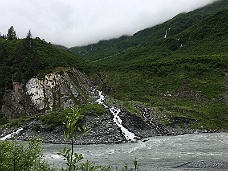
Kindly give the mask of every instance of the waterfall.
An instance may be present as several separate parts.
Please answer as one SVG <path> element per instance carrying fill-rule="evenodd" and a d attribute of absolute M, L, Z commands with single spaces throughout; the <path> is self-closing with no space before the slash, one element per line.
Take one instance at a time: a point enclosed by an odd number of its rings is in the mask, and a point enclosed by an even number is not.
<path fill-rule="evenodd" d="M 121 130 L 125 137 L 128 141 L 134 141 L 136 137 L 134 133 L 131 132 L 124 127 L 123 127 L 121 118 L 117 115 L 122 111 L 120 109 L 115 107 L 111 107 L 110 110 L 114 117 L 113 119 L 114 121 Z"/>
<path fill-rule="evenodd" d="M 167 29 L 164 37 L 166 40 L 168 33 L 168 32 L 171 28 L 169 28 L 168 30 Z"/>
<path fill-rule="evenodd" d="M 19 129 L 9 134 L 8 134 L 5 136 L 1 138 L 0 139 L 0 140 L 4 141 L 3 140 L 9 139 L 20 133 L 23 129 L 24 128 L 19 128 Z"/>
<path fill-rule="evenodd" d="M 167 38 L 167 30 L 164 37 L 165 38 Z"/>
<path fill-rule="evenodd" d="M 131 132 L 122 125 L 122 121 L 120 117 L 118 116 L 121 111 L 119 108 L 113 106 L 111 107 L 107 106 L 104 102 L 105 98 L 103 94 L 102 95 L 102 91 L 98 91 L 99 97 L 96 101 L 98 104 L 102 104 L 105 108 L 109 108 L 110 111 L 113 115 L 113 119 L 116 124 L 121 130 L 123 134 L 128 141 L 135 141 L 136 139 L 136 138 L 135 134 Z"/>

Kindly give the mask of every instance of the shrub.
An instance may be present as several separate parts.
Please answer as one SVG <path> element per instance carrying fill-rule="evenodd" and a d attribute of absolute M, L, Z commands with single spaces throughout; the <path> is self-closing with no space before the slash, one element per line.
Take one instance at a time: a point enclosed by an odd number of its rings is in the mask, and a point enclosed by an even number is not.
<path fill-rule="evenodd" d="M 55 170 L 50 167 L 42 158 L 42 150 L 40 147 L 40 141 L 38 140 L 31 140 L 25 145 L 24 143 L 20 143 L 15 141 L 0 141 L 0 170 L 3 171 L 31 171 L 29 170 L 36 171 L 48 171 Z"/>

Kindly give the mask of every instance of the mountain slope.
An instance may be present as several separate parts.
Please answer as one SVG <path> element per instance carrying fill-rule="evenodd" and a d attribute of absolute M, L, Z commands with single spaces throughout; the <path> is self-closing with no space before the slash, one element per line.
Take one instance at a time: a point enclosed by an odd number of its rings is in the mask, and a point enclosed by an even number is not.
<path fill-rule="evenodd" d="M 3 95 L 6 91 L 13 88 L 13 82 L 19 82 L 26 83 L 31 77 L 36 76 L 42 77 L 44 75 L 51 72 L 57 67 L 67 67 L 74 66 L 81 69 L 85 69 L 86 64 L 85 64 L 84 60 L 65 50 L 55 47 L 47 42 L 43 41 L 38 38 L 34 39 L 26 38 L 27 39 L 15 40 L 10 40 L 0 39 L 0 99 L 0 106 L 2 105 L 2 101 Z"/>
<path fill-rule="evenodd" d="M 164 37 L 168 29 L 168 36 L 173 36 L 196 24 L 210 15 L 212 15 L 221 10 L 226 8 L 228 6 L 228 2 L 226 0 L 222 0 L 197 10 L 187 13 L 183 13 L 178 15 L 172 19 L 162 24 L 140 31 L 132 36 L 123 36 L 118 39 L 104 40 L 99 42 L 99 43 L 81 47 L 74 47 L 70 48 L 70 51 L 78 55 L 82 56 L 85 60 L 92 61 L 104 58 L 111 56 L 115 56 L 118 55 L 124 51 L 129 50 L 140 47 L 143 47 L 159 39 L 164 38 Z"/>
<path fill-rule="evenodd" d="M 198 10 L 186 14 L 182 14 L 163 24 L 142 31 L 131 37 L 122 37 L 122 40 L 117 40 L 103 41 L 94 46 L 96 49 L 88 52 L 81 57 L 90 60 L 95 60 L 90 63 L 101 76 L 96 80 L 105 92 L 122 101 L 140 101 L 152 107 L 158 108 L 163 111 L 168 111 L 167 120 L 163 122 L 167 124 L 173 124 L 175 120 L 180 123 L 185 124 L 180 121 L 185 119 L 190 120 L 190 125 L 195 128 L 218 129 L 228 129 L 227 123 L 228 121 L 228 105 L 224 94 L 228 91 L 225 85 L 226 79 L 225 74 L 228 68 L 228 32 L 228 24 L 226 20 L 228 17 L 228 12 L 227 1 L 223 0 Z M 186 18 L 186 23 L 171 32 L 174 25 L 171 28 L 170 23 L 182 24 L 180 18 Z M 198 16 L 200 10 L 205 16 L 196 20 L 193 25 L 185 24 L 196 19 L 192 16 Z M 169 34 L 164 39 L 165 31 L 165 27 Z M 117 49 L 119 47 L 124 49 Z M 156 31 L 155 35 L 152 34 Z"/>
<path fill-rule="evenodd" d="M 37 111 L 48 110 L 65 104 L 60 101 L 66 102 L 67 106 L 80 103 L 74 95 L 79 92 L 81 101 L 87 101 L 87 92 L 92 93 L 92 84 L 95 82 L 103 92 L 110 97 L 107 102 L 111 105 L 118 106 L 137 115 L 156 128 L 163 127 L 168 128 L 168 132 L 172 132 L 172 129 L 187 128 L 215 130 L 220 129 L 228 129 L 228 110 L 227 97 L 228 91 L 227 87 L 228 53 L 227 45 L 228 36 L 227 32 L 228 4 L 226 0 L 222 0 L 213 4 L 189 13 L 181 14 L 162 24 L 141 31 L 132 36 L 123 36 L 118 39 L 114 39 L 107 41 L 102 41 L 96 44 L 80 47 L 71 48 L 70 50 L 90 62 L 86 63 L 84 60 L 60 47 L 56 47 L 39 39 L 8 40 L 0 39 L 0 70 L 1 78 L 0 82 L 1 96 L 8 93 L 8 101 L 12 101 L 10 97 L 16 96 L 15 85 L 23 85 L 34 76 L 39 77 L 32 79 L 31 87 L 40 89 L 41 96 L 37 98 L 43 102 L 43 107 L 35 110 Z M 72 71 L 61 67 L 72 67 L 72 66 L 85 71 L 93 81 L 86 81 L 83 76 L 78 83 L 74 83 L 75 88 L 72 92 L 72 84 L 66 84 L 64 89 L 62 84 L 56 82 L 59 76 L 64 77 L 61 82 L 71 83 L 67 78 L 72 77 L 77 82 L 80 77 L 80 72 L 72 73 Z M 54 77 L 51 84 L 42 77 L 48 73 L 53 73 L 58 75 Z M 16 98 L 14 104 L 21 106 L 29 104 L 30 99 L 26 104 Z M 83 83 L 91 82 L 85 92 L 80 88 L 83 88 Z M 31 97 L 37 94 L 31 91 Z M 68 96 L 62 92 L 71 92 Z M 34 86 L 33 82 L 42 83 Z M 46 88 L 43 87 L 45 81 L 47 84 Z M 46 92 L 53 93 L 46 96 Z M 5 107 L 11 103 L 4 103 Z M 20 117 L 25 112 L 22 111 Z M 124 120 L 129 123 L 129 119 Z M 44 77 L 48 80 L 49 76 Z M 30 114 L 30 110 L 26 113 Z"/>
<path fill-rule="evenodd" d="M 142 63 L 147 65 L 149 62 L 153 62 L 159 60 L 163 60 L 169 56 L 173 55 L 179 58 L 181 54 L 185 55 L 205 55 L 223 54 L 227 53 L 228 29 L 226 18 L 228 15 L 228 8 L 227 8 L 201 21 L 177 35 L 171 36 L 165 39 L 163 38 L 139 47 L 126 50 L 122 52 L 117 55 L 110 56 L 93 62 L 93 64 L 100 65 L 104 68 L 104 67 L 109 68 L 127 67 L 131 65 L 138 65 Z"/>

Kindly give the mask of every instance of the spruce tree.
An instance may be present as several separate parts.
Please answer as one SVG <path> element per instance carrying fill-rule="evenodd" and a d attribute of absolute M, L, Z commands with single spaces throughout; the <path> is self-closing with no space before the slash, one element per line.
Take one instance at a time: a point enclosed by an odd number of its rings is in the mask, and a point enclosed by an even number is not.
<path fill-rule="evenodd" d="M 26 38 L 28 39 L 32 38 L 31 30 L 29 30 L 29 32 L 27 34 Z"/>
<path fill-rule="evenodd" d="M 16 32 L 17 31 L 15 31 L 13 26 L 11 26 L 8 30 L 7 36 L 7 40 L 16 40 L 17 39 Z"/>

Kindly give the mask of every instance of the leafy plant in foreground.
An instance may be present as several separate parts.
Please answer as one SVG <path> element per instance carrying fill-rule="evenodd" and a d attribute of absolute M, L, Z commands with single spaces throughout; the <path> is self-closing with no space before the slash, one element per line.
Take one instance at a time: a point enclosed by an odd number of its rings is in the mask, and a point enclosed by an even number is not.
<path fill-rule="evenodd" d="M 73 171 L 77 170 L 86 171 L 111 171 L 113 167 L 109 166 L 100 166 L 95 164 L 95 163 L 87 161 L 84 163 L 80 163 L 83 159 L 83 155 L 74 152 L 74 143 L 76 139 L 79 135 L 77 134 L 78 132 L 83 135 L 84 134 L 88 131 L 86 127 L 84 126 L 80 126 L 79 127 L 78 122 L 82 117 L 78 107 L 72 107 L 71 110 L 66 117 L 67 120 L 66 125 L 67 130 L 66 130 L 65 134 L 66 138 L 70 141 L 71 148 L 67 150 L 66 146 L 62 151 L 61 149 L 60 154 L 65 158 L 63 159 L 67 161 L 67 167 L 66 169 L 62 168 L 62 171 Z M 129 169 L 127 164 L 125 164 L 124 168 L 121 169 L 124 171 L 131 171 L 135 170 L 136 171 L 138 168 L 138 162 L 135 158 L 134 163 L 134 170 L 133 168 Z M 114 170 L 118 171 L 118 167 Z"/>
<path fill-rule="evenodd" d="M 74 143 L 76 139 L 77 136 L 76 131 L 78 131 L 83 134 L 87 133 L 85 132 L 87 131 L 85 126 L 78 126 L 77 124 L 79 120 L 82 116 L 79 111 L 79 108 L 77 107 L 72 107 L 71 110 L 71 112 L 66 116 L 67 120 L 66 126 L 67 130 L 65 133 L 66 138 L 69 140 L 70 140 L 71 148 L 72 149 L 68 149 L 65 147 L 62 151 L 61 149 L 60 153 L 64 158 L 67 162 L 67 168 L 66 170 L 70 171 L 77 170 L 79 166 L 80 165 L 76 165 L 83 159 L 83 155 L 81 154 L 74 153 Z"/>

